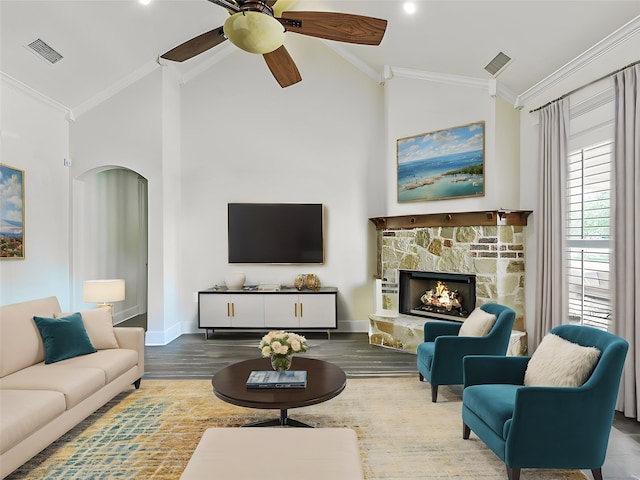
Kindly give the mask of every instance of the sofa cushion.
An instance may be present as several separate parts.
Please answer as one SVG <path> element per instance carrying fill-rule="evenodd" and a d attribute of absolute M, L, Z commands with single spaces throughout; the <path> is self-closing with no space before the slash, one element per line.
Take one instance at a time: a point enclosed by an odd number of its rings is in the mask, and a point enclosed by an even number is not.
<path fill-rule="evenodd" d="M 104 370 L 97 368 L 82 368 L 62 365 L 58 363 L 47 365 L 41 363 L 19 371 L 0 379 L 0 389 L 25 390 L 48 390 L 60 392 L 64 395 L 67 410 L 72 408 L 96 392 L 105 385 L 105 375 Z"/>
<path fill-rule="evenodd" d="M 34 316 L 34 320 L 39 330 L 43 340 L 45 349 L 45 364 L 51 364 L 65 359 L 96 352 L 96 348 L 91 344 L 82 320 L 80 313 L 76 313 L 59 319 Z"/>
<path fill-rule="evenodd" d="M 459 331 L 458 336 L 466 336 L 479 337 L 487 335 L 492 328 L 496 320 L 496 315 L 491 314 L 479 308 L 474 309 L 464 321 Z"/>
<path fill-rule="evenodd" d="M 61 361 L 55 364 L 61 366 L 68 366 L 76 368 L 94 368 L 101 369 L 104 373 L 104 377 L 105 383 L 109 383 L 138 364 L 138 352 L 128 349 L 108 349 L 106 350 L 100 350 L 94 354 L 77 357 Z"/>
<path fill-rule="evenodd" d="M 65 399 L 63 393 L 45 390 L 41 391 L 33 390 L 0 390 L 0 426 L 0 453 L 4 454 L 9 449 L 60 415 L 65 412 Z"/>
<path fill-rule="evenodd" d="M 44 348 L 42 339 L 36 326 L 32 319 L 34 315 L 50 317 L 61 310 L 56 296 L 41 299 L 13 304 L 0 306 L 0 378 L 29 366 L 40 363 L 44 360 Z"/>
<path fill-rule="evenodd" d="M 113 329 L 113 319 L 110 307 L 103 307 L 79 312 L 82 318 L 82 321 L 92 345 L 98 350 L 119 348 Z M 73 313 L 60 313 L 53 316 L 57 319 L 71 315 Z"/>
<path fill-rule="evenodd" d="M 583 385 L 591 374 L 600 356 L 600 350 L 594 347 L 588 347 L 576 344 L 554 334 L 548 333 L 543 339 L 529 360 L 524 378 L 524 385 L 531 386 L 577 387 Z"/>
<path fill-rule="evenodd" d="M 523 387 L 518 385 L 504 384 L 484 384 L 466 387 L 463 391 L 463 404 L 485 422 L 499 437 L 504 438 L 508 430 L 504 427 L 512 417 L 515 403 L 515 398 L 517 390 Z"/>

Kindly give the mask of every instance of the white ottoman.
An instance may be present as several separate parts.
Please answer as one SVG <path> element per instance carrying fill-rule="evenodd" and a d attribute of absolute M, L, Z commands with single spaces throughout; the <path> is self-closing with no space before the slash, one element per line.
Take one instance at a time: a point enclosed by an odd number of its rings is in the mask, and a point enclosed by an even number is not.
<path fill-rule="evenodd" d="M 182 475 L 180 480 L 216 479 L 235 480 L 267 478 L 272 477 L 274 468 L 282 472 L 283 477 L 302 478 L 306 480 L 355 480 L 364 479 L 356 433 L 349 428 L 335 428 L 247 427 L 245 428 L 211 428 L 206 430 L 194 453 Z M 290 473 L 285 475 L 283 469 Z"/>

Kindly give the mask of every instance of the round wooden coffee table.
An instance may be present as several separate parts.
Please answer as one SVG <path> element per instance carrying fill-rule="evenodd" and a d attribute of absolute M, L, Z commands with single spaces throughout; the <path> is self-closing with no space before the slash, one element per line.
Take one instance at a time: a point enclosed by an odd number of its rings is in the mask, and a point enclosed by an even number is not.
<path fill-rule="evenodd" d="M 308 427 L 312 426 L 288 417 L 288 409 L 302 407 L 321 403 L 333 398 L 342 392 L 346 385 L 346 376 L 343 370 L 334 364 L 320 360 L 294 356 L 291 370 L 307 370 L 307 387 L 302 389 L 287 388 L 269 389 L 250 389 L 246 388 L 246 382 L 251 371 L 272 370 L 270 359 L 266 358 L 253 359 L 233 364 L 218 371 L 212 378 L 213 390 L 216 396 L 228 403 L 249 408 L 264 409 L 280 409 L 280 417 L 276 419 L 263 421 L 245 425 L 246 426 L 285 426 Z"/>

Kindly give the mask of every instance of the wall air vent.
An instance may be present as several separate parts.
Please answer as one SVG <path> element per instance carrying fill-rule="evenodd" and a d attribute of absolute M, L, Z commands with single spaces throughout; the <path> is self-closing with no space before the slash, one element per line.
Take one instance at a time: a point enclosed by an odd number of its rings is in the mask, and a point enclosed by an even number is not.
<path fill-rule="evenodd" d="M 510 63 L 512 59 L 508 56 L 502 52 L 499 52 L 496 57 L 491 60 L 489 64 L 485 66 L 485 70 L 490 73 L 493 77 L 497 77 L 498 74 Z"/>
<path fill-rule="evenodd" d="M 64 57 L 45 42 L 41 39 L 37 39 L 26 46 L 35 53 L 41 58 L 45 60 L 51 64 L 55 64 Z"/>

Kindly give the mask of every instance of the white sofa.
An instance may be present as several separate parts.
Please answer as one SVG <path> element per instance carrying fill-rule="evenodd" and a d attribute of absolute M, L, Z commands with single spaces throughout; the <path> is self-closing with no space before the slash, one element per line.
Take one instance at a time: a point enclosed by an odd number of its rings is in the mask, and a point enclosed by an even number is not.
<path fill-rule="evenodd" d="M 51 318 L 63 316 L 56 296 L 0 307 L 0 476 L 5 477 L 121 392 L 134 384 L 137 389 L 144 371 L 144 329 L 128 327 L 112 327 L 110 319 L 106 325 L 103 320 L 104 308 L 83 312 L 82 320 L 89 338 L 98 351 L 45 365 L 45 349 L 41 334 L 33 319 L 34 316 Z"/>

